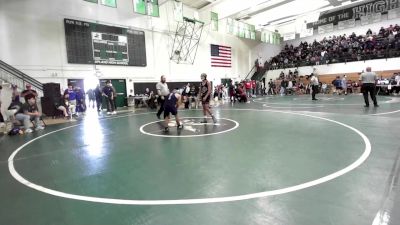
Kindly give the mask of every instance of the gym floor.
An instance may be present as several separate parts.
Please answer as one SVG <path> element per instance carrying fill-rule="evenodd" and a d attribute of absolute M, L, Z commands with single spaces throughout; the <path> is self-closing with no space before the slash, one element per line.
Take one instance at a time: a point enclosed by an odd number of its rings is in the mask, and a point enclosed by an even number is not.
<path fill-rule="evenodd" d="M 135 224 L 174 225 L 266 224 L 281 225 L 379 225 L 398 224 L 400 220 L 399 165 L 399 151 L 400 97 L 378 97 L 380 108 L 364 108 L 362 95 L 335 96 L 329 95 L 318 95 L 319 101 L 312 102 L 310 96 L 263 97 L 252 99 L 250 103 L 219 104 L 211 108 L 218 119 L 217 123 L 200 124 L 202 110 L 179 110 L 185 126 L 181 131 L 172 126 L 169 133 L 164 133 L 154 111 L 123 112 L 115 116 L 99 118 L 95 112 L 89 112 L 83 121 L 48 126 L 45 130 L 18 136 L 0 136 L 0 224 L 59 225 L 131 225 Z"/>

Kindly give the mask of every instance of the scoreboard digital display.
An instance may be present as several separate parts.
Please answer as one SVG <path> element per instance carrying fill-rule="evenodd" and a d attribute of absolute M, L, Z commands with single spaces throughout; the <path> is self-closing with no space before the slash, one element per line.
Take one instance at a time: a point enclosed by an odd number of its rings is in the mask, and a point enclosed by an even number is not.
<path fill-rule="evenodd" d="M 142 31 L 110 26 L 94 23 L 69 19 L 64 19 L 68 63 L 75 64 L 93 64 L 114 65 L 137 66 L 146 66 L 145 32 Z"/>

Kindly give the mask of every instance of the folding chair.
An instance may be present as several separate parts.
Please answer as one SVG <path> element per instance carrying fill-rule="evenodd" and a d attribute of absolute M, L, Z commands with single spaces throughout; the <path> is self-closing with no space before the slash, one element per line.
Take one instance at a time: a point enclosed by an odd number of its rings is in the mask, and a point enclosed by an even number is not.
<path fill-rule="evenodd" d="M 46 127 L 46 123 L 44 121 L 42 116 L 40 116 L 39 121 L 44 125 L 42 126 Z M 35 120 L 36 119 L 32 118 L 30 120 L 33 126 L 36 127 L 37 124 L 35 124 Z"/>

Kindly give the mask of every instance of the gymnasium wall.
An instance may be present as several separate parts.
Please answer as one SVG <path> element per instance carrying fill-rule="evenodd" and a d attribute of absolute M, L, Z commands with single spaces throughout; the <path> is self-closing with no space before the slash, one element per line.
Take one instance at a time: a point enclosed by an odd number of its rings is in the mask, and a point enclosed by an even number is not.
<path fill-rule="evenodd" d="M 94 77 L 97 68 L 99 78 L 103 79 L 110 78 L 127 78 L 127 90 L 133 89 L 133 82 L 158 81 L 161 74 L 165 74 L 170 81 L 186 81 L 200 80 L 200 73 L 204 72 L 208 73 L 211 80 L 217 80 L 221 78 L 233 78 L 244 77 L 249 71 L 253 65 L 254 60 L 260 55 L 264 58 L 268 58 L 279 53 L 281 47 L 265 44 L 258 41 L 247 40 L 217 32 L 211 31 L 209 25 L 205 26 L 194 65 L 178 65 L 169 59 L 173 37 L 176 27 L 173 21 L 172 2 L 167 2 L 160 7 L 160 18 L 149 17 L 133 13 L 132 0 L 117 0 L 118 8 L 112 8 L 79 0 L 26 0 L 22 1 L 0 1 L 0 26 L 2 30 L 0 34 L 0 59 L 19 69 L 42 82 L 59 82 L 64 89 L 68 78 L 83 78 Z M 146 31 L 147 67 L 103 66 L 68 64 L 67 60 L 63 22 L 63 18 L 68 18 L 92 22 L 99 22 L 107 25 L 129 27 Z M 232 46 L 232 68 L 211 68 L 210 63 L 210 43 Z M 193 19 L 195 10 L 184 6 L 184 15 Z"/>

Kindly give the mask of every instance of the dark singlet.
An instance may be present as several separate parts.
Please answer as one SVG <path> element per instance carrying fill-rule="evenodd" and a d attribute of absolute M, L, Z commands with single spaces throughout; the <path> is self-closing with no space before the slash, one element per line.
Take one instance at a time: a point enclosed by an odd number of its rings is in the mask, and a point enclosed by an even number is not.
<path fill-rule="evenodd" d="M 167 96 L 169 97 L 165 100 L 164 107 L 167 108 L 175 108 L 176 106 L 177 100 L 178 100 L 175 95 L 174 93 L 171 93 Z"/>
<path fill-rule="evenodd" d="M 202 98 L 201 100 L 205 102 L 209 102 L 210 98 L 210 94 L 205 101 L 203 100 L 206 95 L 207 95 L 208 91 L 208 82 L 210 81 L 206 81 L 204 85 L 202 81 L 200 85 L 201 91 L 200 89 L 201 93 L 201 98 Z"/>

